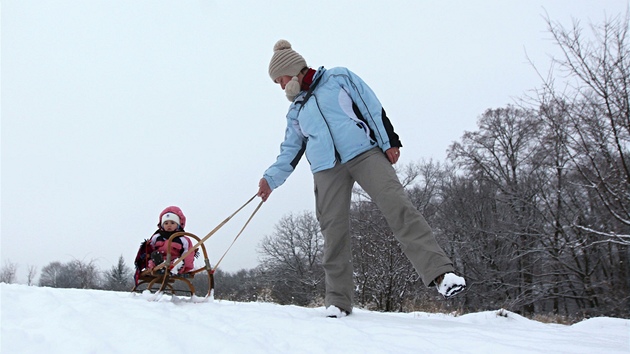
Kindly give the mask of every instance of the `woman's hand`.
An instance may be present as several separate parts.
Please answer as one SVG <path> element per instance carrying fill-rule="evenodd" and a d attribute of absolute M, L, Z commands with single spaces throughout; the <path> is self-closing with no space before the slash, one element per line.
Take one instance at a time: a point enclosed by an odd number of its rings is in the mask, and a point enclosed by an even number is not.
<path fill-rule="evenodd" d="M 400 152 L 398 147 L 392 147 L 385 151 L 387 157 L 391 164 L 396 164 L 400 156 Z"/>
<path fill-rule="evenodd" d="M 265 202 L 268 198 L 272 191 L 272 189 L 270 188 L 268 183 L 265 178 L 261 178 L 259 182 L 259 189 L 257 193 L 257 196 L 261 197 L 263 202 Z"/>

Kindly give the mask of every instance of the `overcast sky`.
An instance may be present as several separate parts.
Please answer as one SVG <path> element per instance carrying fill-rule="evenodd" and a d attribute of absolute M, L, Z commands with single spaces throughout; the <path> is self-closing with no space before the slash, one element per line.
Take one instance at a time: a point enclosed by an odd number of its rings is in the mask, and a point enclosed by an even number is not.
<path fill-rule="evenodd" d="M 49 1 L 3 0 L 1 6 L 1 164 L 1 259 L 18 265 L 20 282 L 24 282 L 27 265 L 42 267 L 53 261 L 94 260 L 102 270 L 108 270 L 122 255 L 131 267 L 140 242 L 155 232 L 159 212 L 171 204 L 182 208 L 188 219 L 186 230 L 202 237 L 256 193 L 258 180 L 277 155 L 284 134 L 287 99 L 266 74 L 274 43 L 287 38 L 312 68 L 346 66 L 363 78 L 378 95 L 404 145 L 400 165 L 427 159 L 446 161 L 446 148 L 466 131 L 476 130 L 476 120 L 485 110 L 512 104 L 542 83 L 529 61 L 546 73 L 551 66 L 550 56 L 559 54 L 548 34 L 544 14 L 568 27 L 575 18 L 586 26 L 627 11 L 627 0 L 365 1 L 148 1 Z M 265 235 L 271 235 L 278 220 L 288 214 L 315 210 L 311 174 L 305 158 L 287 182 L 272 194 L 221 264 L 226 272 L 258 265 L 257 245 Z M 213 263 L 224 253 L 259 199 L 206 242 Z"/>

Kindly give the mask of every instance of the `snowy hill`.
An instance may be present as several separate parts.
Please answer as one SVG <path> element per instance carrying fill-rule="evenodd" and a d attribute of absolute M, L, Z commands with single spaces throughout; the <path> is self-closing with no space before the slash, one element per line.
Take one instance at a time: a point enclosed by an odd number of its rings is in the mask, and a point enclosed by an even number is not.
<path fill-rule="evenodd" d="M 356 309 L 351 316 L 339 319 L 326 318 L 324 308 L 307 308 L 266 303 L 243 303 L 215 300 L 202 302 L 165 295 L 153 302 L 148 295 L 93 290 L 59 289 L 0 284 L 1 304 L 1 353 L 214 353 L 468 353 L 630 353 L 630 320 L 611 318 L 594 318 L 569 326 L 536 322 L 508 312 L 506 317 L 496 315 L 498 311 L 476 313 L 457 317 L 441 314 L 417 313 L 382 313 Z"/>

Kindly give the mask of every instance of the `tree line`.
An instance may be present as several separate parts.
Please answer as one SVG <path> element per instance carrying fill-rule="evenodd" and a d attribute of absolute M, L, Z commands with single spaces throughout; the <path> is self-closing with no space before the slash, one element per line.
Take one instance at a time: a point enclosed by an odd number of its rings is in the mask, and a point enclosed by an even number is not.
<path fill-rule="evenodd" d="M 601 25 L 591 25 L 593 39 L 586 38 L 578 21 L 569 29 L 547 19 L 548 29 L 563 56 L 554 60 L 554 68 L 564 75 L 566 82 L 556 83 L 551 75 L 541 77 L 542 85 L 516 104 L 488 110 L 479 117 L 476 131 L 467 132 L 449 147 L 446 162 L 422 161 L 398 167 L 399 177 L 417 208 L 425 215 L 439 242 L 468 282 L 469 290 L 454 300 L 442 301 L 433 289 L 426 289 L 402 252 L 379 210 L 358 186 L 353 195 L 351 226 L 356 304 L 379 311 L 431 310 L 468 312 L 504 308 L 524 315 L 549 314 L 582 318 L 603 315 L 630 318 L 630 102 L 630 52 L 628 42 L 629 19 L 627 15 L 605 20 Z M 323 240 L 317 221 L 311 212 L 286 214 L 276 225 L 273 234 L 264 237 L 259 246 L 262 262 L 257 268 L 231 273 L 217 271 L 215 297 L 241 301 L 272 301 L 283 304 L 322 305 L 324 292 L 323 271 L 321 265 Z M 119 264 L 111 269 L 100 282 L 90 276 L 93 264 L 74 261 L 66 264 L 52 263 L 42 270 L 40 285 L 70 287 L 130 288 L 125 279 L 132 280 L 121 257 Z M 0 280 L 5 281 L 5 264 Z"/>

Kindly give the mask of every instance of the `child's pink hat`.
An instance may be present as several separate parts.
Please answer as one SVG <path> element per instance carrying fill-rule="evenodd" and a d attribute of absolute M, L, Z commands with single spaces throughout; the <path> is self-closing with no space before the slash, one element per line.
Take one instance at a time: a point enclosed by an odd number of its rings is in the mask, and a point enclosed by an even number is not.
<path fill-rule="evenodd" d="M 186 218 L 180 208 L 176 206 L 169 206 L 160 213 L 159 223 L 158 226 L 161 227 L 165 221 L 171 220 L 175 222 L 183 229 L 185 228 Z"/>

